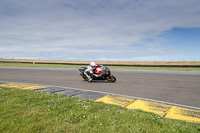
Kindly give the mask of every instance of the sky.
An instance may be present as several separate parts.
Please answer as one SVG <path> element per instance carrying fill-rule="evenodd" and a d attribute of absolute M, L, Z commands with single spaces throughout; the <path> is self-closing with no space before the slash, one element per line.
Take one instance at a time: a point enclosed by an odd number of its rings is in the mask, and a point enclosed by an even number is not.
<path fill-rule="evenodd" d="M 200 61 L 200 0 L 112 0 L 0 0 L 0 58 L 13 59 L 59 60 L 86 61 Z"/>

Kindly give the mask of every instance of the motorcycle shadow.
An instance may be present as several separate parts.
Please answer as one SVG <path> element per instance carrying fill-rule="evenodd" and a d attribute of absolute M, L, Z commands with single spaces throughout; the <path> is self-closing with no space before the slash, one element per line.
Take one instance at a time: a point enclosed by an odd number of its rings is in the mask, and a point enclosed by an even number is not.
<path fill-rule="evenodd" d="M 82 80 L 89 83 L 117 83 L 115 82 L 109 82 L 106 80 L 92 80 L 91 82 L 85 81 L 87 80 Z"/>

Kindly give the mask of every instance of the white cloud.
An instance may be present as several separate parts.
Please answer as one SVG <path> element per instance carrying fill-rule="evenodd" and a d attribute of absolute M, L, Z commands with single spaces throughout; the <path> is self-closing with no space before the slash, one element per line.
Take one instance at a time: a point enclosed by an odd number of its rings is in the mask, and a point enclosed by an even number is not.
<path fill-rule="evenodd" d="M 91 1 L 87 0 L 35 0 L 22 0 L 18 1 L 12 0 L 2 0 L 0 3 L 0 52 L 0 56 L 7 57 L 27 57 L 34 53 L 42 58 L 41 53 L 46 53 L 45 58 L 55 58 L 64 57 L 67 61 L 68 58 L 79 60 L 80 58 L 85 59 L 90 55 L 89 59 L 106 59 L 110 58 L 117 59 L 129 59 L 135 57 L 143 59 L 148 56 L 158 58 L 156 56 L 165 55 L 167 51 L 173 51 L 168 53 L 180 52 L 180 50 L 170 50 L 170 47 L 164 45 L 166 41 L 164 37 L 157 37 L 162 33 L 170 30 L 175 27 L 188 27 L 186 28 L 200 27 L 200 4 L 199 0 L 193 0 L 189 1 L 185 0 L 179 1 L 170 0 L 166 1 L 162 0 L 139 0 L 123 0 L 125 1 L 112 0 L 108 1 L 104 0 Z M 149 39 L 152 41 L 144 41 Z"/>

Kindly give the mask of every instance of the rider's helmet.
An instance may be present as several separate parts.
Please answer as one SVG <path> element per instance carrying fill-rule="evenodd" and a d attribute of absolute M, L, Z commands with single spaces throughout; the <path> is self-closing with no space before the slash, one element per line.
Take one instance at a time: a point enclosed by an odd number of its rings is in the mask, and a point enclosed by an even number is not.
<path fill-rule="evenodd" d="M 97 66 L 95 62 L 91 62 L 90 65 L 93 69 L 94 68 Z"/>

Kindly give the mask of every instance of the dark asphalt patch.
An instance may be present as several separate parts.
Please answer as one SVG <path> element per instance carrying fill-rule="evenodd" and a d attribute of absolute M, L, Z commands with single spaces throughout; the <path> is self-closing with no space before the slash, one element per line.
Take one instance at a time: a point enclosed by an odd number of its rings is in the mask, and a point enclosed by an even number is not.
<path fill-rule="evenodd" d="M 73 96 L 75 97 L 79 97 L 80 98 L 93 100 L 101 98 L 107 95 L 108 94 L 103 93 L 93 92 L 86 91 L 86 92 Z"/>
<path fill-rule="evenodd" d="M 35 91 L 44 92 L 53 93 L 62 91 L 67 90 L 63 88 L 53 87 L 51 88 L 46 88 L 37 90 Z"/>
<path fill-rule="evenodd" d="M 65 89 L 64 91 L 56 92 L 58 94 L 67 95 L 68 96 L 72 96 L 77 95 L 84 92 L 85 91 L 71 89 Z"/>
<path fill-rule="evenodd" d="M 0 84 L 5 84 L 9 82 L 1 82 L 0 80 Z"/>

